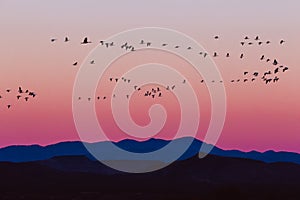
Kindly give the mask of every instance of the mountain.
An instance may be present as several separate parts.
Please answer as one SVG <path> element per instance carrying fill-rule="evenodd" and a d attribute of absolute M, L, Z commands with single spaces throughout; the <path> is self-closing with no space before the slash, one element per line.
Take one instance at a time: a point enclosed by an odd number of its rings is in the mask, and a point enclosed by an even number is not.
<path fill-rule="evenodd" d="M 88 152 L 82 142 L 62 142 L 56 144 L 50 145 L 43 147 L 38 145 L 22 146 L 11 146 L 0 149 L 0 161 L 23 162 L 45 160 L 58 156 L 84 156 L 90 159 L 94 159 L 92 155 Z M 248 152 L 244 152 L 236 150 L 223 150 L 217 147 L 214 147 L 210 154 L 225 157 L 244 158 L 256 160 L 263 161 L 267 163 L 282 162 L 288 162 L 300 164 L 300 154 L 289 152 L 281 152 L 267 151 L 262 153 L 255 151 Z M 114 144 L 119 147 L 132 152 L 142 153 L 156 150 L 168 144 L 170 141 L 158 139 L 151 139 L 146 141 L 140 142 L 132 140 L 123 140 Z M 198 154 L 200 148 L 203 142 L 195 139 L 191 145 L 188 149 L 178 160 L 184 160 L 192 157 Z M 85 143 L 87 145 L 99 145 L 103 146 L 107 145 L 107 142 L 99 142 L 97 143 Z M 179 142 L 191 138 L 181 138 L 176 140 Z M 105 153 L 109 154 L 109 152 L 102 152 Z"/>
<path fill-rule="evenodd" d="M 89 159 L 84 156 L 66 156 L 54 157 L 48 160 L 16 163 L 8 162 L 0 162 L 0 199 L 112 199 L 205 199 L 298 199 L 300 195 L 299 187 L 300 183 L 300 166 L 292 163 L 268 163 L 246 159 L 238 158 L 231 158 L 212 155 L 209 155 L 201 160 L 196 156 L 183 160 L 177 161 L 167 167 L 155 172 L 139 174 L 132 174 L 116 171 L 106 166 L 99 162 Z"/>

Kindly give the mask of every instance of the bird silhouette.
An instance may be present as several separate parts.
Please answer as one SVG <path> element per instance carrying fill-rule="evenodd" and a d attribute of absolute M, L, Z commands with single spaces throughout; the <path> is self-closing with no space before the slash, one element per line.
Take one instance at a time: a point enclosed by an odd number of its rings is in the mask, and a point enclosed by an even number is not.
<path fill-rule="evenodd" d="M 226 57 L 229 57 L 231 55 L 228 53 L 227 52 Z"/>
<path fill-rule="evenodd" d="M 270 79 L 266 79 L 266 84 L 267 84 L 272 81 L 271 77 Z"/>
<path fill-rule="evenodd" d="M 248 45 L 252 45 L 254 43 L 250 42 L 249 41 Z"/>
<path fill-rule="evenodd" d="M 68 42 L 69 40 L 68 36 L 67 38 L 66 36 L 64 42 Z"/>
<path fill-rule="evenodd" d="M 214 39 L 219 39 L 219 36 L 214 36 Z"/>
<path fill-rule="evenodd" d="M 147 47 L 151 45 L 151 42 L 147 42 L 146 47 L 147 45 Z"/>
<path fill-rule="evenodd" d="M 163 45 L 162 43 L 162 46 L 166 46 L 168 45 L 164 43 Z"/>
<path fill-rule="evenodd" d="M 92 60 L 91 59 L 90 64 L 95 64 L 95 62 L 96 61 Z"/>
<path fill-rule="evenodd" d="M 240 58 L 241 60 L 244 56 L 243 52 L 241 55 L 240 53 Z"/>
<path fill-rule="evenodd" d="M 287 71 L 288 69 L 288 67 L 284 67 L 283 72 Z"/>
<path fill-rule="evenodd" d="M 162 97 L 162 93 L 160 92 L 158 96 L 158 97 Z"/>
<path fill-rule="evenodd" d="M 246 40 L 249 39 L 248 35 L 247 37 L 246 35 L 244 39 Z"/>
<path fill-rule="evenodd" d="M 284 40 L 280 40 L 280 44 L 283 44 L 285 41 Z"/>
<path fill-rule="evenodd" d="M 51 42 L 54 42 L 58 39 L 54 38 L 53 38 L 52 37 Z"/>
<path fill-rule="evenodd" d="M 259 73 L 258 72 L 254 72 L 253 74 L 254 76 L 258 76 Z"/>
<path fill-rule="evenodd" d="M 18 93 L 21 93 L 19 94 L 23 93 L 23 91 L 21 87 L 18 88 Z"/>
<path fill-rule="evenodd" d="M 87 37 L 85 37 L 81 43 L 82 44 L 87 44 L 92 43 L 90 40 L 89 42 Z"/>
<path fill-rule="evenodd" d="M 7 105 L 8 110 L 11 106 L 12 105 Z"/>
<path fill-rule="evenodd" d="M 178 44 L 176 47 L 175 45 L 175 48 L 179 48 Z"/>
<path fill-rule="evenodd" d="M 74 61 L 73 66 L 76 66 L 78 63 L 79 62 L 75 62 Z"/>
<path fill-rule="evenodd" d="M 33 92 L 29 92 L 29 94 L 27 95 L 34 97 L 37 95 Z"/>
<path fill-rule="evenodd" d="M 256 35 L 255 40 L 259 40 L 259 36 L 257 36 Z"/>
<path fill-rule="evenodd" d="M 214 51 L 213 57 L 217 57 L 218 56 L 216 51 L 215 53 Z"/>
<path fill-rule="evenodd" d="M 142 40 L 141 39 L 140 44 L 144 44 L 144 40 Z"/>
<path fill-rule="evenodd" d="M 247 70 L 245 73 L 244 71 L 244 75 L 247 75 L 248 74 Z"/>
<path fill-rule="evenodd" d="M 18 100 L 21 98 L 21 95 L 18 95 L 16 96 Z"/>
<path fill-rule="evenodd" d="M 263 42 L 259 41 L 258 44 L 258 45 L 262 45 Z"/>
<path fill-rule="evenodd" d="M 265 59 L 264 58 L 264 55 L 262 55 L 260 59 L 261 60 Z"/>
<path fill-rule="evenodd" d="M 274 74 L 278 73 L 279 72 L 279 68 L 277 68 L 274 70 Z"/>
<path fill-rule="evenodd" d="M 270 41 L 266 41 L 266 44 L 270 44 L 271 42 Z"/>
<path fill-rule="evenodd" d="M 246 42 L 241 42 L 242 47 L 245 43 Z"/>
<path fill-rule="evenodd" d="M 29 97 L 25 97 L 25 99 L 24 97 L 25 101 L 28 101 Z"/>
<path fill-rule="evenodd" d="M 187 50 L 191 50 L 192 48 L 193 47 L 188 47 Z"/>
<path fill-rule="evenodd" d="M 279 79 L 277 76 L 273 79 L 273 82 L 277 82 Z"/>
<path fill-rule="evenodd" d="M 5 91 L 9 93 L 11 90 L 12 89 L 8 89 Z"/>
<path fill-rule="evenodd" d="M 273 65 L 277 65 L 278 63 L 276 59 L 274 59 L 273 64 Z"/>

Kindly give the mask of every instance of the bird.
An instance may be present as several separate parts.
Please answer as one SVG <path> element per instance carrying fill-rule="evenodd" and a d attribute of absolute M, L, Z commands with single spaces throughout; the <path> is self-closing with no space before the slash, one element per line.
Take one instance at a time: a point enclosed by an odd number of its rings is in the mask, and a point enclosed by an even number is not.
<path fill-rule="evenodd" d="M 29 97 L 25 97 L 25 99 L 24 97 L 25 101 L 28 101 Z"/>
<path fill-rule="evenodd" d="M 23 91 L 21 87 L 18 88 L 18 93 L 23 93 Z"/>
<path fill-rule="evenodd" d="M 262 55 L 260 59 L 261 60 L 265 59 L 264 58 L 264 55 Z"/>
<path fill-rule="evenodd" d="M 7 105 L 8 110 L 11 106 L 12 105 Z"/>
<path fill-rule="evenodd" d="M 214 36 L 214 39 L 219 39 L 219 36 Z"/>
<path fill-rule="evenodd" d="M 112 79 L 114 78 L 109 78 L 110 81 L 114 80 Z"/>
<path fill-rule="evenodd" d="M 244 79 L 244 82 L 248 81 L 248 79 Z"/>
<path fill-rule="evenodd" d="M 234 82 L 236 80 L 231 80 L 231 82 Z"/>
<path fill-rule="evenodd" d="M 187 50 L 191 50 L 192 48 L 193 47 L 188 47 Z"/>
<path fill-rule="evenodd" d="M 255 79 L 256 78 L 252 78 L 251 81 L 254 81 Z"/>
<path fill-rule="evenodd" d="M 33 92 L 29 92 L 29 94 L 27 95 L 34 97 L 37 95 Z"/>
<path fill-rule="evenodd" d="M 129 98 L 129 95 L 126 95 L 127 99 Z"/>
<path fill-rule="evenodd" d="M 284 40 L 280 40 L 280 44 L 283 44 L 285 41 Z"/>
<path fill-rule="evenodd" d="M 267 84 L 273 80 L 271 79 L 266 79 L 266 84 Z"/>
<path fill-rule="evenodd" d="M 100 97 L 100 96 L 98 96 L 97 98 L 99 101 Z"/>
<path fill-rule="evenodd" d="M 183 84 L 186 83 L 186 80 L 183 80 Z"/>
<path fill-rule="evenodd" d="M 162 95 L 161 91 L 158 96 L 159 97 L 163 96 Z"/>
<path fill-rule="evenodd" d="M 248 35 L 247 37 L 246 35 L 244 39 L 246 40 L 249 39 Z"/>
<path fill-rule="evenodd" d="M 284 67 L 283 72 L 287 71 L 288 69 L 288 67 Z"/>
<path fill-rule="evenodd" d="M 274 59 L 273 64 L 273 65 L 277 65 L 278 63 L 276 59 Z"/>
<path fill-rule="evenodd" d="M 140 44 L 144 44 L 144 40 L 142 40 L 141 39 Z"/>
<path fill-rule="evenodd" d="M 217 57 L 218 56 L 216 51 L 215 53 L 214 51 L 213 57 Z"/>
<path fill-rule="evenodd" d="M 270 44 L 271 42 L 270 41 L 266 41 L 266 44 Z"/>
<path fill-rule="evenodd" d="M 277 76 L 273 79 L 273 82 L 277 82 L 279 79 Z"/>
<path fill-rule="evenodd" d="M 201 80 L 201 83 L 205 82 L 203 81 L 205 80 Z"/>
<path fill-rule="evenodd" d="M 92 60 L 91 59 L 90 64 L 95 64 L 95 62 L 96 61 Z"/>
<path fill-rule="evenodd" d="M 256 35 L 255 40 L 259 40 L 259 36 L 257 36 Z"/>
<path fill-rule="evenodd" d="M 102 45 L 104 45 L 104 41 L 102 39 L 99 43 Z"/>
<path fill-rule="evenodd" d="M 254 43 L 250 42 L 249 41 L 248 45 L 252 45 Z"/>
<path fill-rule="evenodd" d="M 241 42 L 242 47 L 245 43 L 246 42 Z"/>
<path fill-rule="evenodd" d="M 75 62 L 74 61 L 73 66 L 76 66 L 78 63 L 79 62 Z"/>
<path fill-rule="evenodd" d="M 116 83 L 118 80 L 118 78 L 115 78 Z"/>
<path fill-rule="evenodd" d="M 175 48 L 179 48 L 178 44 L 176 47 L 175 45 Z"/>
<path fill-rule="evenodd" d="M 151 42 L 147 42 L 146 47 L 147 45 L 147 47 L 151 45 Z"/>
<path fill-rule="evenodd" d="M 247 70 L 245 73 L 244 71 L 244 75 L 248 74 Z"/>
<path fill-rule="evenodd" d="M 239 82 L 241 80 L 239 79 L 238 78 L 236 82 Z"/>
<path fill-rule="evenodd" d="M 204 58 L 209 54 L 205 53 L 204 53 Z"/>
<path fill-rule="evenodd" d="M 90 40 L 89 42 L 87 37 L 85 37 L 81 43 L 81 44 L 85 44 L 92 43 Z"/>
<path fill-rule="evenodd" d="M 243 52 L 240 56 L 240 59 L 242 59 L 244 55 Z"/>
<path fill-rule="evenodd" d="M 92 99 L 89 97 L 88 100 L 89 101 Z"/>
<path fill-rule="evenodd" d="M 279 72 L 279 68 L 277 68 L 274 70 L 274 74 L 278 73 Z"/>
<path fill-rule="evenodd" d="M 162 43 L 162 46 L 166 46 L 168 45 L 164 43 L 163 45 Z"/>
<path fill-rule="evenodd" d="M 54 38 L 53 38 L 52 37 L 51 42 L 54 42 L 58 39 Z"/>
<path fill-rule="evenodd" d="M 68 36 L 67 38 L 66 36 L 64 42 L 68 42 L 69 40 Z"/>
<path fill-rule="evenodd" d="M 18 100 L 21 98 L 21 95 L 18 95 L 16 96 Z"/>
<path fill-rule="evenodd" d="M 5 91 L 9 93 L 11 90 L 12 89 L 8 89 Z"/>
<path fill-rule="evenodd" d="M 258 72 L 254 72 L 253 74 L 254 76 L 258 76 L 259 73 Z"/>
<path fill-rule="evenodd" d="M 261 45 L 263 43 L 260 41 L 259 40 L 258 45 Z"/>
<path fill-rule="evenodd" d="M 173 91 L 175 87 L 175 86 L 174 84 L 171 88 L 172 88 Z"/>
<path fill-rule="evenodd" d="M 226 57 L 229 57 L 231 55 L 228 53 L 227 52 Z"/>
<path fill-rule="evenodd" d="M 269 62 L 270 61 L 269 57 L 266 61 L 267 62 Z"/>
<path fill-rule="evenodd" d="M 272 73 L 270 72 L 272 71 L 267 71 L 269 72 L 265 72 L 264 75 L 265 76 Z"/>

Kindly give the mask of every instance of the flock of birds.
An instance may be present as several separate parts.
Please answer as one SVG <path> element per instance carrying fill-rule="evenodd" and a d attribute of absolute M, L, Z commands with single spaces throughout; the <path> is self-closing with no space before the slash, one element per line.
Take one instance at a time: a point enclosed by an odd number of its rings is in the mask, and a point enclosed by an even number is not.
<path fill-rule="evenodd" d="M 20 86 L 19 85 L 18 89 L 17 89 L 15 94 L 13 94 L 15 97 L 17 101 L 24 100 L 26 102 L 30 100 L 28 99 L 35 98 L 37 94 L 33 91 L 27 90 L 29 89 L 24 89 Z M 6 97 L 8 94 L 12 94 L 13 90 L 11 89 L 6 89 L 4 93 L 0 94 L 0 100 L 6 98 Z M 7 109 L 10 109 L 12 107 L 12 103 L 10 103 L 6 105 Z"/>
<path fill-rule="evenodd" d="M 266 55 L 261 55 L 259 59 L 260 61 L 264 61 L 274 67 L 274 69 L 268 69 L 267 71 L 261 72 L 256 71 L 252 72 L 246 71 L 243 72 L 243 77 L 235 79 L 230 80 L 231 83 L 246 82 L 253 82 L 257 80 L 261 80 L 265 82 L 265 84 L 275 83 L 279 81 L 279 75 L 289 70 L 289 68 L 279 63 L 277 59 L 266 58 Z M 258 45 L 258 46 L 271 44 L 271 40 L 262 41 L 259 36 L 254 37 L 252 40 L 246 35 L 240 43 L 241 46 L 247 46 Z M 175 88 L 175 84 L 171 86 L 167 86 L 163 88 L 158 87 L 145 91 L 143 96 L 152 98 L 159 97 L 163 97 L 163 90 L 172 90 Z M 134 46 L 129 44 L 129 42 L 125 42 L 122 44 L 118 45 L 111 41 L 105 41 L 101 40 L 98 44 L 107 48 L 118 47 L 127 51 L 135 51 L 136 49 Z M 124 77 L 110 77 L 108 81 L 111 82 L 117 82 L 121 80 L 126 83 L 130 83 L 131 80 Z M 138 44 L 145 47 L 151 47 L 152 43 L 148 41 L 141 39 Z M 190 51 L 194 49 L 190 46 L 186 46 L 172 45 L 176 49 L 182 48 L 183 50 Z M 88 37 L 84 37 L 80 44 L 83 45 L 91 44 L 93 42 L 88 39 Z M 210 54 L 207 52 L 196 52 L 205 59 Z M 220 57 L 220 54 L 217 52 L 213 52 L 211 56 L 214 58 Z M 223 80 L 211 80 L 212 83 L 223 83 Z M 286 41 L 282 39 L 277 43 L 280 45 L 284 45 Z M 225 55 L 225 58 L 233 57 L 228 51 Z M 244 59 L 245 56 L 244 53 L 240 53 L 239 59 Z M 134 84 L 134 90 L 140 90 L 142 89 Z M 107 95 L 102 97 L 98 96 L 97 99 L 107 99 Z M 71 40 L 67 37 L 65 37 L 63 42 L 68 42 Z M 214 36 L 214 40 L 219 40 L 220 38 L 218 35 Z M 171 44 L 163 43 L 160 46 L 165 47 Z M 73 62 L 73 66 L 77 66 L 79 61 Z M 52 37 L 51 42 L 55 42 L 58 40 Z M 95 60 L 91 60 L 90 63 L 91 65 L 95 64 Z M 182 83 L 185 84 L 187 80 L 183 80 Z M 205 81 L 201 79 L 200 83 L 204 83 Z M 82 99 L 82 97 L 78 97 L 78 101 Z M 117 97 L 114 93 L 112 97 Z M 130 95 L 126 95 L 127 100 Z M 88 101 L 91 101 L 91 98 L 88 98 Z"/>

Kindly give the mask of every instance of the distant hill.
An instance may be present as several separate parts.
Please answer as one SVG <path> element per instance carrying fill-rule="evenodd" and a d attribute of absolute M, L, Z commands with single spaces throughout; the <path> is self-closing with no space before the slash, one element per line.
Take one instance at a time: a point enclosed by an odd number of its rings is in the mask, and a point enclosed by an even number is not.
<path fill-rule="evenodd" d="M 91 156 L 84 146 L 82 142 L 62 142 L 56 144 L 50 145 L 43 147 L 38 145 L 24 146 L 11 146 L 0 149 L 0 161 L 23 162 L 45 160 L 58 156 L 84 156 L 93 159 L 93 156 Z M 296 153 L 286 152 L 281 152 L 267 151 L 262 153 L 254 151 L 248 152 L 244 152 L 236 150 L 223 150 L 215 146 L 210 154 L 225 157 L 244 158 L 262 161 L 269 163 L 280 162 L 288 162 L 300 164 L 300 155 Z M 142 153 L 156 150 L 161 148 L 169 143 L 169 141 L 158 139 L 151 139 L 146 141 L 140 142 L 132 140 L 125 140 L 115 143 L 118 146 L 129 151 Z M 186 152 L 181 156 L 179 160 L 182 160 L 190 158 L 198 154 L 202 142 L 195 139 L 192 144 Z M 108 142 L 100 142 L 98 143 L 88 144 L 90 145 L 106 145 Z M 188 138 L 180 138 L 179 140 L 184 140 Z"/>

